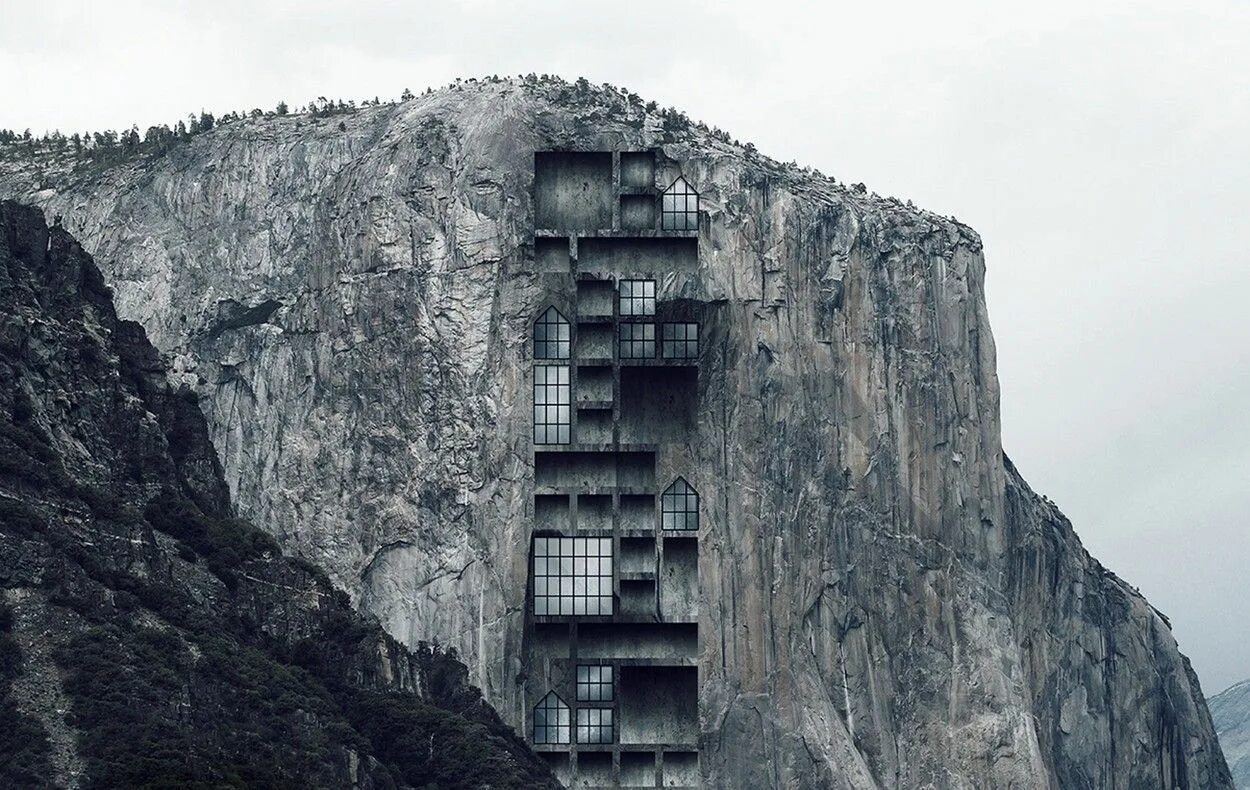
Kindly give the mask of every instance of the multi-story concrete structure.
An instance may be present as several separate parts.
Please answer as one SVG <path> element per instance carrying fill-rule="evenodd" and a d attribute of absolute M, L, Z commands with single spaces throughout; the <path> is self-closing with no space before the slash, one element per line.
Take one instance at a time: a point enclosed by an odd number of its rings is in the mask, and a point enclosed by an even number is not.
<path fill-rule="evenodd" d="M 529 738 L 567 784 L 574 787 L 687 787 L 699 785 L 699 495 L 699 470 L 694 467 L 691 443 L 696 435 L 701 340 L 697 302 L 680 299 L 698 275 L 700 213 L 697 194 L 674 163 L 651 151 L 549 152 L 534 156 L 535 259 L 548 295 L 533 324 L 533 498 L 523 676 Z"/>

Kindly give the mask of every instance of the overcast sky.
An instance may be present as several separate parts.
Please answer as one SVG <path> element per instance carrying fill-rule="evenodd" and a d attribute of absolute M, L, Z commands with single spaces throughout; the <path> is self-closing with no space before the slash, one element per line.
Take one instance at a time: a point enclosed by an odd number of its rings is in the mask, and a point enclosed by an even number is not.
<path fill-rule="evenodd" d="M 1035 489 L 1052 497 L 1069 516 L 1089 549 L 1167 614 L 1210 695 L 1250 674 L 1250 308 L 1250 2 L 1112 1 L 857 3 L 808 14 L 777 0 L 764 3 L 417 2 L 17 2 L 0 0 L 0 128 L 67 131 L 172 122 L 202 108 L 216 113 L 316 98 L 394 97 L 468 76 L 546 72 L 621 85 L 755 143 L 762 151 L 961 219 L 982 233 L 987 258 L 989 310 L 998 347 L 1005 448 Z"/>

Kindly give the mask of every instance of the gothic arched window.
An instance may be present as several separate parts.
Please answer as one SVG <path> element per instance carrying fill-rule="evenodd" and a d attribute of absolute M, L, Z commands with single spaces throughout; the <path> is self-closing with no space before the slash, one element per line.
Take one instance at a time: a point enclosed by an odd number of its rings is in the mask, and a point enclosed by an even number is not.
<path fill-rule="evenodd" d="M 683 177 L 679 177 L 664 192 L 661 197 L 661 229 L 679 231 L 698 230 L 699 195 Z"/>
<path fill-rule="evenodd" d="M 571 346 L 570 323 L 555 307 L 549 307 L 534 324 L 534 355 L 536 359 L 570 359 Z"/>
<path fill-rule="evenodd" d="M 684 479 L 679 477 L 662 493 L 661 526 L 663 530 L 697 530 L 699 526 L 699 495 Z"/>
<path fill-rule="evenodd" d="M 540 744 L 568 745 L 571 741 L 571 722 L 569 706 L 553 691 L 547 694 L 534 709 L 533 730 L 533 743 Z"/>

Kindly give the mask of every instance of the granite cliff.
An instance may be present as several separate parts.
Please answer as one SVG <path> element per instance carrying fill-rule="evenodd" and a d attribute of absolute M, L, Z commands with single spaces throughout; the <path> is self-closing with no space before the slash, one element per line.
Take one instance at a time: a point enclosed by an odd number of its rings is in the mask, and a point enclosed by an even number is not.
<path fill-rule="evenodd" d="M 39 210 L 0 200 L 0 723 L 0 785 L 7 787 L 555 787 L 547 768 L 467 683 L 467 670 L 454 656 L 422 644 L 406 649 L 357 612 L 318 568 L 282 556 L 270 535 L 230 516 L 228 492 L 194 394 L 169 386 L 158 355 L 137 324 L 117 319 L 101 273 L 63 228 L 48 229 Z"/>
<path fill-rule="evenodd" d="M 1228 762 L 1234 782 L 1238 788 L 1250 788 L 1250 681 L 1243 681 L 1208 699 L 1208 703 L 1222 748 Z"/>
<path fill-rule="evenodd" d="M 1001 450 L 994 345 L 986 314 L 981 239 L 956 222 L 761 156 L 749 147 L 615 90 L 539 80 L 466 82 L 407 101 L 327 118 L 295 115 L 237 120 L 161 153 L 101 167 L 12 159 L 0 167 L 0 194 L 34 202 L 63 221 L 98 259 L 123 316 L 140 323 L 169 364 L 171 381 L 197 392 L 239 514 L 268 529 L 283 549 L 324 567 L 352 601 L 408 646 L 427 639 L 456 647 L 489 701 L 514 725 L 524 720 L 517 685 L 526 583 L 529 406 L 525 359 L 529 329 L 541 306 L 533 261 L 531 183 L 536 149 L 656 149 L 700 191 L 705 212 L 698 292 L 660 282 L 659 299 L 699 302 L 706 320 L 698 426 L 705 524 L 701 547 L 701 757 L 705 784 L 716 787 L 1231 787 L 1197 679 L 1159 612 L 1088 554 L 1056 506 L 1032 492 Z"/>

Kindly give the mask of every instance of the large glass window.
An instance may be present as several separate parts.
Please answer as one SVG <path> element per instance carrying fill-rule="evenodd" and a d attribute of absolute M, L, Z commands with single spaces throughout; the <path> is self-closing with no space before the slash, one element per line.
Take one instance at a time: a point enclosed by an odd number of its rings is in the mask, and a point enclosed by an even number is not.
<path fill-rule="evenodd" d="M 699 341 L 699 325 L 695 323 L 664 323 L 662 327 L 662 336 L 661 352 L 663 357 L 674 359 L 686 359 L 697 358 Z"/>
<path fill-rule="evenodd" d="M 682 478 L 678 478 L 661 496 L 662 530 L 697 530 L 699 526 L 699 498 L 697 492 Z"/>
<path fill-rule="evenodd" d="M 613 742 L 613 708 L 578 708 L 577 713 L 577 740 L 579 744 L 609 744 Z"/>
<path fill-rule="evenodd" d="M 571 431 L 571 397 L 570 368 L 566 365 L 539 365 L 534 367 L 534 444 L 569 444 Z"/>
<path fill-rule="evenodd" d="M 534 354 L 536 359 L 569 359 L 571 346 L 570 323 L 555 307 L 549 307 L 534 324 Z"/>
<path fill-rule="evenodd" d="M 655 315 L 656 309 L 656 282 L 652 280 L 622 280 L 619 284 L 619 312 L 621 316 L 644 316 Z"/>
<path fill-rule="evenodd" d="M 684 231 L 698 229 L 699 196 L 684 178 L 680 177 L 661 195 L 661 229 Z"/>
<path fill-rule="evenodd" d="M 580 702 L 610 702 L 614 699 L 613 680 L 613 667 L 609 665 L 577 665 L 576 699 Z"/>
<path fill-rule="evenodd" d="M 655 354 L 655 323 L 620 323 L 619 328 L 619 356 L 623 359 L 653 358 Z"/>
<path fill-rule="evenodd" d="M 613 538 L 567 537 L 535 537 L 533 554 L 534 614 L 541 616 L 564 616 L 609 615 L 613 613 Z"/>
<path fill-rule="evenodd" d="M 538 744 L 570 744 L 571 738 L 570 707 L 554 692 L 549 692 L 534 709 L 533 732 L 533 743 Z"/>

